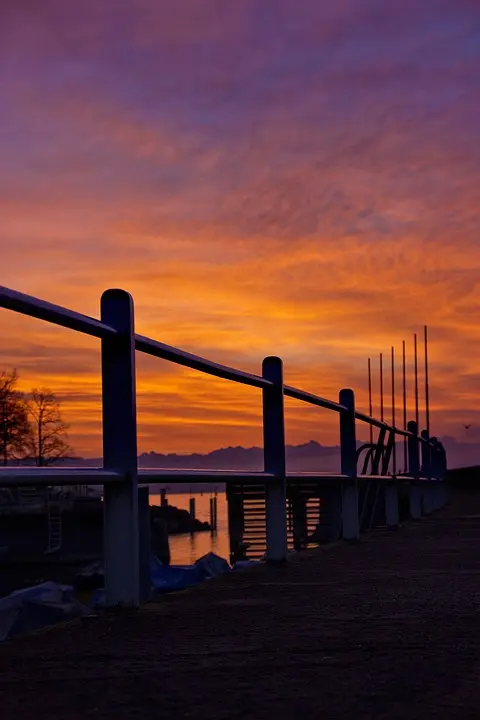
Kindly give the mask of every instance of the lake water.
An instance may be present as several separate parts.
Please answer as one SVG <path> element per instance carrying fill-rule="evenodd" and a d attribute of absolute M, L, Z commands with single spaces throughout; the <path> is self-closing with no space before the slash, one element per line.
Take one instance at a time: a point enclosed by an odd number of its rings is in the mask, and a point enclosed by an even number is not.
<path fill-rule="evenodd" d="M 188 534 L 172 535 L 169 539 L 172 564 L 192 564 L 201 557 L 209 552 L 213 552 L 229 561 L 229 545 L 227 503 L 225 493 L 217 493 L 217 532 L 197 532 L 192 535 Z M 169 493 L 167 497 L 169 504 L 178 508 L 188 510 L 190 498 L 194 496 L 196 503 L 196 517 L 201 521 L 210 521 L 210 493 L 197 493 L 191 494 Z M 150 505 L 160 505 L 160 494 L 150 494 Z"/>

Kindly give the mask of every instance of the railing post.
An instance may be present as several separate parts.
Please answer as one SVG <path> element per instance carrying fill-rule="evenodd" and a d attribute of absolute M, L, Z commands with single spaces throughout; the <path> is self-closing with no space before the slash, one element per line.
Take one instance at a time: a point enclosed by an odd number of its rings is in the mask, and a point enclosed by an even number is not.
<path fill-rule="evenodd" d="M 139 575 L 139 549 L 136 415 L 134 323 L 133 300 L 124 290 L 106 290 L 101 299 L 101 321 L 117 330 L 119 335 L 102 339 L 102 387 L 104 468 L 121 471 L 125 477 L 119 483 L 104 485 L 104 546 L 106 602 L 108 606 L 138 606 L 140 598 Z"/>
<path fill-rule="evenodd" d="M 277 357 L 268 357 L 263 360 L 262 371 L 263 377 L 274 384 L 263 389 L 263 424 L 264 446 L 264 472 L 273 473 L 278 477 L 276 482 L 268 481 L 266 485 L 266 549 L 267 561 L 278 563 L 285 562 L 287 555 L 287 524 L 286 501 L 286 466 L 285 443 L 284 411 L 283 364 L 281 359 Z"/>
<path fill-rule="evenodd" d="M 419 483 L 420 464 L 419 461 L 419 448 L 418 427 L 415 421 L 408 422 L 408 430 L 411 434 L 408 438 L 408 473 L 410 477 L 410 517 L 413 519 L 420 519 L 422 515 L 421 494 Z"/>
<path fill-rule="evenodd" d="M 342 389 L 339 394 L 339 403 L 348 408 L 347 412 L 340 412 L 340 436 L 341 470 L 342 475 L 348 476 L 349 480 L 342 480 L 342 517 L 343 539 L 348 540 L 357 540 L 359 536 L 359 517 L 358 500 L 356 454 L 355 404 L 354 392 L 350 389 Z"/>

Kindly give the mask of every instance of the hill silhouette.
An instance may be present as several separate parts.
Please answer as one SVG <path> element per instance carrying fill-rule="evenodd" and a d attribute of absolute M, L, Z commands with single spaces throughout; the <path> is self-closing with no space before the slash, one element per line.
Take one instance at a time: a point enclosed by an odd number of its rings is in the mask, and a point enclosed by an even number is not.
<path fill-rule="evenodd" d="M 214 450 L 205 454 L 197 453 L 188 454 L 172 453 L 165 454 L 152 451 L 140 454 L 138 460 L 140 468 L 160 468 L 181 469 L 259 471 L 263 470 L 263 448 L 255 446 L 251 447 L 232 446 Z M 340 449 L 338 445 L 326 446 L 312 440 L 301 445 L 286 445 L 287 467 L 288 472 L 328 472 L 337 473 L 340 469 Z M 474 442 L 468 443 L 461 443 L 453 437 L 448 436 L 441 439 L 446 448 L 449 468 L 480 465 L 480 445 Z M 102 465 L 102 458 L 79 458 L 65 459 L 62 464 L 72 466 L 97 467 Z M 188 492 L 191 484 L 185 483 L 167 484 L 171 492 Z M 397 468 L 403 471 L 403 443 L 397 443 Z M 208 491 L 213 488 L 222 489 L 223 485 L 214 485 L 208 482 L 204 484 L 194 484 L 197 491 Z M 153 492 L 163 486 L 155 483 L 152 487 Z M 358 441 L 359 446 L 364 441 Z"/>
<path fill-rule="evenodd" d="M 254 446 L 247 448 L 237 446 L 221 448 L 205 454 L 196 453 L 187 455 L 179 454 L 161 454 L 154 452 L 144 453 L 139 456 L 139 466 L 145 468 L 162 467 L 192 469 L 231 469 L 253 471 L 263 471 L 263 448 Z M 340 455 L 338 446 L 323 446 L 315 441 L 311 441 L 302 445 L 286 447 L 287 464 L 290 470 L 297 471 L 336 471 L 339 466 Z"/>

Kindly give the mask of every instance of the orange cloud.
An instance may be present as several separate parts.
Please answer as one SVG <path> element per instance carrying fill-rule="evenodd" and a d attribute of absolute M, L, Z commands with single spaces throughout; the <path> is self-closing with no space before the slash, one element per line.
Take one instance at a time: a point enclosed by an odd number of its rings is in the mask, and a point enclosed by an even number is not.
<path fill-rule="evenodd" d="M 102 290 L 121 286 L 134 294 L 138 332 L 219 361 L 258 373 L 265 354 L 282 355 L 288 382 L 335 399 L 341 386 L 354 386 L 359 406 L 366 410 L 366 357 L 374 357 L 376 412 L 378 408 L 378 353 L 396 345 L 398 361 L 402 338 L 409 342 L 409 414 L 412 410 L 411 335 L 430 325 L 432 423 L 437 434 L 459 435 L 463 420 L 477 422 L 480 334 L 478 323 L 479 232 L 477 87 L 478 61 L 470 49 L 476 41 L 475 6 L 464 3 L 402 2 L 335 3 L 279 0 L 274 4 L 206 2 L 188 8 L 167 2 L 124 2 L 122 12 L 112 13 L 110 3 L 85 2 L 78 18 L 67 5 L 50 0 L 31 12 L 8 5 L 0 67 L 5 106 L 2 114 L 0 191 L 1 283 L 97 317 Z M 200 452 L 220 445 L 261 443 L 260 393 L 199 375 L 150 358 L 138 357 L 139 449 Z M 83 455 L 100 453 L 100 343 L 1 310 L 0 367 L 18 367 L 23 388 L 49 384 L 61 397 L 74 448 Z M 326 412 L 288 402 L 288 440 L 338 441 L 338 418 Z"/>

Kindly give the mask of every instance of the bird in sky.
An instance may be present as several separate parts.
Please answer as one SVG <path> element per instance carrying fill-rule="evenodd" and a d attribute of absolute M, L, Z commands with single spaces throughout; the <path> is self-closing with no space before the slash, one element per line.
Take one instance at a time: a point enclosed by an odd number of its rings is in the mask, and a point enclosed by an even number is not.
<path fill-rule="evenodd" d="M 471 426 L 471 424 L 464 424 L 464 427 L 467 431 Z"/>

